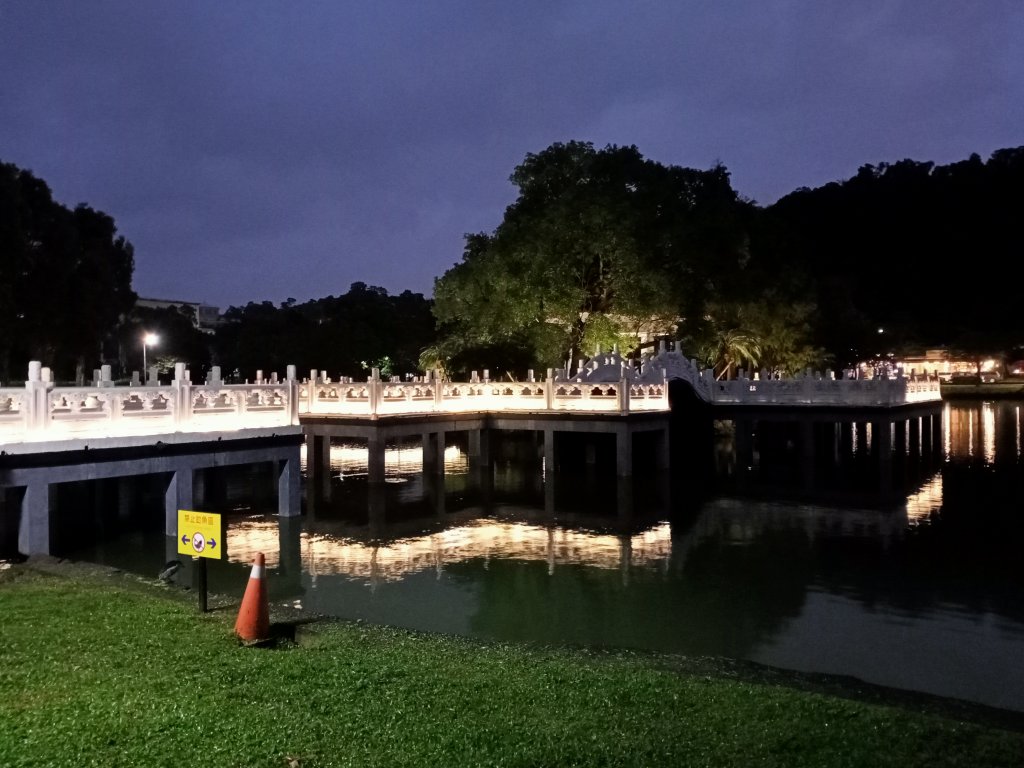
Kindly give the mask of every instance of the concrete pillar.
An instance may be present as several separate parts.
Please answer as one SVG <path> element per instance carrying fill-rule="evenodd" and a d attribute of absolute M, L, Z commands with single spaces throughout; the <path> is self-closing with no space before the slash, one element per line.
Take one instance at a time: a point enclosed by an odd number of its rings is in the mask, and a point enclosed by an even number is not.
<path fill-rule="evenodd" d="M 841 457 L 849 457 L 853 451 L 853 424 L 848 421 L 842 421 L 839 426 L 839 448 Z"/>
<path fill-rule="evenodd" d="M 491 463 L 491 452 L 490 447 L 491 437 L 489 429 L 484 428 L 477 430 L 471 430 L 469 433 L 468 447 L 469 453 L 469 463 L 471 467 L 489 468 Z"/>
<path fill-rule="evenodd" d="M 436 443 L 431 433 L 424 432 L 421 436 L 422 464 L 422 470 L 424 474 L 435 471 L 433 466 L 437 463 Z"/>
<path fill-rule="evenodd" d="M 165 492 L 165 533 L 170 536 L 177 535 L 177 514 L 179 509 L 191 510 L 195 508 L 193 492 L 193 471 L 191 467 L 177 469 L 171 473 Z"/>
<path fill-rule="evenodd" d="M 915 416 L 908 419 L 909 433 L 909 440 L 910 454 L 913 456 L 920 456 L 921 452 L 921 417 Z"/>
<path fill-rule="evenodd" d="M 895 422 L 894 427 L 895 436 L 894 440 L 896 451 L 901 454 L 905 454 L 907 446 L 907 422 L 905 419 L 901 419 Z"/>
<path fill-rule="evenodd" d="M 309 486 L 324 500 L 330 500 L 331 490 L 330 436 L 309 435 L 307 439 L 308 443 L 307 460 L 307 470 L 310 480 Z"/>
<path fill-rule="evenodd" d="M 292 457 L 277 462 L 278 477 L 278 516 L 283 517 L 293 517 L 301 515 L 301 482 L 300 459 L 297 446 Z"/>
<path fill-rule="evenodd" d="M 616 440 L 616 472 L 618 477 L 632 477 L 633 472 L 632 451 L 632 434 L 627 425 L 621 425 L 616 430 L 615 436 Z"/>
<path fill-rule="evenodd" d="M 753 438 L 754 422 L 746 419 L 735 419 L 734 424 L 734 432 L 736 459 L 736 464 L 741 472 L 745 472 L 754 466 L 753 449 Z"/>
<path fill-rule="evenodd" d="M 435 439 L 436 445 L 436 452 L 437 460 L 434 467 L 435 474 L 443 475 L 445 471 L 446 434 L 443 430 L 436 433 Z"/>
<path fill-rule="evenodd" d="M 892 451 L 892 424 L 886 420 L 876 420 L 872 422 L 872 449 L 880 461 L 888 463 L 891 459 Z"/>
<path fill-rule="evenodd" d="M 56 486 L 44 481 L 38 481 L 27 485 L 21 499 L 20 522 L 18 533 L 18 550 L 22 555 L 51 554 L 51 516 L 56 504 Z"/>
<path fill-rule="evenodd" d="M 121 478 L 118 484 L 117 514 L 118 520 L 123 522 L 129 520 L 132 516 L 137 504 L 138 490 L 138 485 L 142 480 L 137 476 L 129 476 Z"/>
<path fill-rule="evenodd" d="M 654 461 L 658 470 L 668 470 L 671 466 L 671 457 L 670 430 L 667 425 L 655 433 Z"/>
<path fill-rule="evenodd" d="M 864 455 L 867 450 L 867 427 L 865 422 L 856 422 L 856 452 L 860 455 Z"/>
<path fill-rule="evenodd" d="M 368 447 L 368 479 L 370 483 L 384 483 L 385 479 L 385 440 L 379 431 L 375 430 L 371 436 L 367 439 Z"/>
<path fill-rule="evenodd" d="M 584 447 L 585 451 L 585 462 L 588 467 L 593 467 L 597 462 L 597 449 L 592 436 L 588 436 L 588 439 Z"/>
<path fill-rule="evenodd" d="M 284 517 L 279 520 L 279 574 L 284 580 L 290 589 L 297 592 L 301 590 L 301 575 L 302 571 L 301 550 L 301 521 L 295 517 Z"/>
<path fill-rule="evenodd" d="M 542 432 L 543 439 L 544 472 L 546 477 L 554 473 L 556 469 L 555 448 L 555 432 L 553 428 L 549 427 L 545 427 Z"/>

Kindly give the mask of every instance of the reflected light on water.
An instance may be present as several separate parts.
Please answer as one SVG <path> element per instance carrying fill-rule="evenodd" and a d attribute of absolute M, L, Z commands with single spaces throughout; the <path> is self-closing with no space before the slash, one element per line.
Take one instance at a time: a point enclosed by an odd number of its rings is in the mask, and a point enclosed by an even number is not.
<path fill-rule="evenodd" d="M 990 465 L 996 461 L 996 405 L 991 402 L 983 402 L 974 407 L 946 407 L 943 415 L 944 427 L 944 447 L 946 457 L 951 459 L 964 458 L 977 458 Z"/>
<path fill-rule="evenodd" d="M 341 575 L 367 583 L 400 581 L 411 574 L 433 570 L 440 573 L 444 566 L 467 560 L 496 558 L 548 562 L 549 571 L 560 565 L 580 565 L 608 569 L 618 569 L 624 566 L 653 567 L 667 563 L 671 553 L 671 535 L 669 523 L 663 523 L 634 535 L 605 535 L 522 523 L 482 519 L 429 534 L 378 544 L 319 533 L 301 533 L 303 569 L 315 581 L 318 575 Z M 245 521 L 228 530 L 228 550 L 230 561 L 250 562 L 258 551 L 266 553 L 268 567 L 277 567 L 276 556 L 279 546 L 278 523 L 271 521 Z"/>
<path fill-rule="evenodd" d="M 906 505 L 906 514 L 909 525 L 915 525 L 927 521 L 931 514 L 938 512 L 942 505 L 943 481 L 941 473 L 937 473 L 916 492 L 908 495 Z"/>
<path fill-rule="evenodd" d="M 330 463 L 332 472 L 344 476 L 366 474 L 368 470 L 368 450 L 366 446 L 345 443 L 330 445 Z M 397 444 L 385 449 L 385 471 L 389 474 L 409 474 L 423 471 L 423 451 L 421 445 L 412 443 L 408 445 Z M 465 470 L 467 466 L 467 457 L 457 445 L 446 445 L 444 453 L 445 472 L 449 474 Z M 307 466 L 307 447 L 305 441 L 300 448 L 300 466 L 304 472 Z"/>

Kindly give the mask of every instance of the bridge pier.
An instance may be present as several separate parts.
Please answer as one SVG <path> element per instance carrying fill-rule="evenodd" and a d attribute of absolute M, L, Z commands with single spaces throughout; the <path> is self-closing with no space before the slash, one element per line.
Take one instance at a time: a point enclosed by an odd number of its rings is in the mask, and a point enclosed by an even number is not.
<path fill-rule="evenodd" d="M 263 434 L 203 433 L 184 435 L 162 435 L 163 440 L 153 443 L 137 438 L 111 438 L 101 447 L 34 453 L 5 458 L 0 465 L 0 490 L 5 502 L 0 508 L 5 519 L 2 528 L 7 530 L 5 540 L 12 541 L 14 537 L 9 529 L 13 520 L 17 520 L 17 549 L 23 555 L 52 554 L 58 486 L 65 483 L 89 483 L 92 501 L 88 503 L 94 511 L 97 497 L 111 507 L 116 503 L 118 524 L 130 516 L 137 497 L 129 478 L 148 476 L 164 477 L 162 529 L 169 537 L 176 534 L 178 509 L 195 509 L 206 481 L 203 473 L 233 465 L 275 463 L 277 467 L 278 514 L 283 517 L 301 515 L 300 433 L 294 430 L 279 435 L 269 430 Z M 221 481 L 211 475 L 211 482 Z"/>
<path fill-rule="evenodd" d="M 18 549 L 23 554 L 51 554 L 51 518 L 55 505 L 56 490 L 54 486 L 40 479 L 25 486 L 21 495 L 20 524 L 18 534 Z"/>

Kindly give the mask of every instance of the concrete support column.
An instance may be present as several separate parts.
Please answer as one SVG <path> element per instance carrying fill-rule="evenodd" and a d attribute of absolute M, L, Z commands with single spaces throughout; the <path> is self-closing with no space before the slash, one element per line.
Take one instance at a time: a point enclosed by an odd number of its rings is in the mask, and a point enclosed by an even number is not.
<path fill-rule="evenodd" d="M 841 457 L 849 457 L 853 451 L 853 423 L 846 421 L 842 421 L 839 426 L 839 448 Z"/>
<path fill-rule="evenodd" d="M 545 427 L 543 430 L 543 442 L 544 472 L 547 477 L 556 471 L 555 449 L 555 432 L 553 428 Z"/>
<path fill-rule="evenodd" d="M 588 439 L 584 447 L 585 455 L 585 463 L 589 468 L 593 468 L 597 462 L 597 449 L 592 436 L 587 436 L 591 438 Z"/>
<path fill-rule="evenodd" d="M 943 424 L 942 415 L 942 411 L 937 411 L 930 416 L 932 427 L 932 435 L 931 446 L 932 456 L 936 458 L 940 457 L 943 449 L 943 434 L 942 430 Z"/>
<path fill-rule="evenodd" d="M 191 493 L 192 499 L 192 509 L 207 509 L 213 499 L 216 495 L 212 488 L 216 483 L 212 480 L 211 475 L 212 468 L 207 468 L 197 469 L 192 472 L 192 489 Z"/>
<path fill-rule="evenodd" d="M 754 423 L 745 419 L 735 419 L 734 424 L 734 430 L 736 461 L 737 467 L 741 472 L 745 472 L 754 465 L 753 452 L 753 433 Z"/>
<path fill-rule="evenodd" d="M 446 433 L 443 431 L 436 432 L 436 453 L 437 459 L 434 470 L 439 475 L 443 475 L 445 470 Z"/>
<path fill-rule="evenodd" d="M 22 555 L 51 554 L 51 515 L 56 504 L 56 486 L 44 481 L 38 481 L 27 485 L 21 499 L 20 522 L 18 533 L 18 550 Z"/>
<path fill-rule="evenodd" d="M 892 426 L 890 422 L 881 420 L 876 420 L 872 422 L 872 448 L 879 461 L 887 464 L 891 461 L 892 453 Z"/>
<path fill-rule="evenodd" d="M 908 424 L 909 428 L 910 454 L 913 456 L 920 456 L 921 452 L 921 417 L 915 416 L 909 419 Z"/>
<path fill-rule="evenodd" d="M 632 450 L 632 440 L 633 436 L 627 425 L 623 425 L 618 427 L 615 434 L 616 442 L 616 472 L 618 477 L 632 477 L 633 473 Z"/>
<path fill-rule="evenodd" d="M 177 514 L 179 509 L 191 510 L 195 508 L 193 493 L 193 470 L 190 466 L 176 470 L 172 472 L 165 491 L 165 533 L 170 536 L 175 536 L 177 532 Z"/>
<path fill-rule="evenodd" d="M 278 512 L 279 517 L 293 517 L 301 515 L 301 482 L 300 459 L 297 447 L 293 456 L 277 462 Z"/>
<path fill-rule="evenodd" d="M 307 469 L 310 479 L 309 486 L 325 500 L 330 500 L 331 491 L 330 436 L 309 435 L 308 440 Z"/>
<path fill-rule="evenodd" d="M 491 437 L 489 429 L 484 428 L 477 430 L 471 430 L 469 433 L 468 448 L 469 452 L 469 465 L 474 468 L 478 467 L 485 468 L 490 467 L 491 461 L 491 454 L 490 445 Z"/>
<path fill-rule="evenodd" d="M 135 476 L 128 476 L 121 479 L 118 484 L 117 515 L 119 521 L 123 522 L 129 520 L 133 513 L 135 507 L 138 487 L 138 483 L 141 482 L 140 478 Z"/>
<path fill-rule="evenodd" d="M 378 431 L 374 431 L 367 441 L 368 445 L 368 479 L 370 483 L 383 483 L 385 480 L 385 441 L 382 435 Z"/>
<path fill-rule="evenodd" d="M 436 444 L 432 437 L 431 433 L 424 432 L 421 436 L 422 466 L 422 470 L 425 476 L 428 472 L 433 472 L 435 464 L 437 460 L 436 449 Z"/>
<path fill-rule="evenodd" d="M 867 450 L 867 424 L 864 422 L 856 422 L 856 450 L 859 455 L 864 455 Z"/>
<path fill-rule="evenodd" d="M 654 461 L 658 470 L 668 470 L 671 466 L 671 454 L 670 431 L 667 426 L 655 432 Z"/>
<path fill-rule="evenodd" d="M 895 447 L 898 453 L 905 454 L 906 452 L 907 440 L 907 421 L 903 419 L 896 421 L 894 426 L 895 436 Z"/>
<path fill-rule="evenodd" d="M 839 465 L 840 457 L 840 440 L 839 425 L 834 422 L 829 422 L 822 426 L 824 444 L 823 449 L 828 451 L 831 466 Z"/>

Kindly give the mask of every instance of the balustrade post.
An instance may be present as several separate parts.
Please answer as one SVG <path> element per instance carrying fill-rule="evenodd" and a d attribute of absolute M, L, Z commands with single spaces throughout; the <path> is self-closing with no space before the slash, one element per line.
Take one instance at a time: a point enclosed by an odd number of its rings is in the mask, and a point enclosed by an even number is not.
<path fill-rule="evenodd" d="M 171 384 L 172 388 L 173 424 L 178 425 L 188 424 L 191 420 L 191 415 L 185 402 L 189 399 L 189 385 L 184 363 L 175 363 L 174 370 L 174 378 Z"/>
<path fill-rule="evenodd" d="M 624 371 L 619 383 L 619 409 L 621 414 L 628 414 L 630 410 L 630 385 Z"/>
<path fill-rule="evenodd" d="M 39 430 L 46 429 L 49 425 L 49 414 L 47 394 L 48 390 L 48 377 L 43 376 L 44 370 L 40 361 L 30 361 L 28 372 L 29 377 L 25 384 L 27 393 L 26 402 L 28 414 L 26 421 L 26 427 L 30 430 Z"/>
<path fill-rule="evenodd" d="M 554 369 L 550 368 L 547 371 L 547 377 L 545 383 L 545 408 L 549 411 L 554 409 Z"/>
<path fill-rule="evenodd" d="M 317 369 L 311 369 L 308 381 L 308 396 L 307 400 L 308 406 L 308 412 L 313 413 L 318 412 L 318 389 L 317 385 L 318 381 L 318 373 Z"/>
<path fill-rule="evenodd" d="M 286 369 L 286 382 L 288 402 L 288 425 L 299 425 L 299 404 L 300 399 L 299 394 L 300 385 L 297 379 L 297 369 L 295 365 L 288 365 Z"/>
<path fill-rule="evenodd" d="M 379 369 L 375 367 L 371 369 L 371 375 L 368 381 L 370 414 L 372 418 L 376 418 L 378 414 L 378 409 L 382 396 L 382 384 Z"/>

